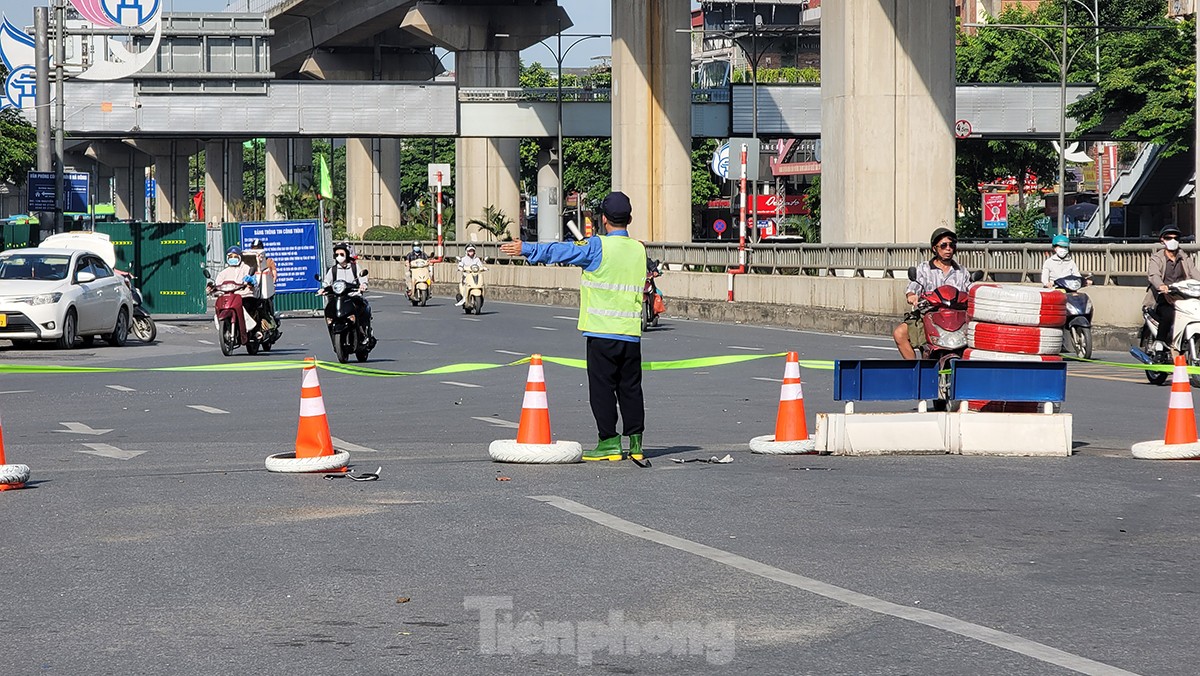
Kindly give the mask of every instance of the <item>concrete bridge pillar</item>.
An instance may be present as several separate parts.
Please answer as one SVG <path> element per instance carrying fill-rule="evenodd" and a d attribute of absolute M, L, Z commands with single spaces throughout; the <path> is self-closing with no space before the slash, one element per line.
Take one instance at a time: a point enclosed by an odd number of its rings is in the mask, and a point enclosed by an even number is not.
<path fill-rule="evenodd" d="M 410 9 L 400 27 L 406 31 L 423 37 L 438 46 L 455 52 L 458 83 L 460 87 L 515 87 L 519 85 L 519 51 L 546 37 L 569 28 L 573 23 L 561 7 L 517 0 L 519 6 L 418 4 Z M 490 206 L 500 210 L 516 224 L 519 220 L 520 199 L 519 186 L 519 141 L 515 139 L 472 139 L 458 139 L 456 148 L 455 193 L 456 238 L 462 240 L 487 235 L 482 231 L 467 233 L 467 220 L 484 218 L 484 208 Z M 682 21 L 686 22 L 687 8 L 685 1 Z"/>
<path fill-rule="evenodd" d="M 628 194 L 633 212 L 632 235 L 650 241 L 691 242 L 691 84 L 689 18 L 689 0 L 612 0 L 613 131 L 612 188 Z"/>
<path fill-rule="evenodd" d="M 834 2 L 824 4 L 822 28 L 822 240 L 827 243 L 882 242 L 924 242 L 935 228 L 954 226 L 955 204 L 955 92 L 954 11 L 952 3 L 933 0 L 874 0 L 867 2 Z"/>
<path fill-rule="evenodd" d="M 538 213 L 537 218 L 538 241 L 543 242 L 559 241 L 562 237 L 562 217 L 564 197 L 558 193 L 558 163 L 554 157 L 554 146 L 543 143 L 538 155 L 537 190 Z"/>
<path fill-rule="evenodd" d="M 298 138 L 294 139 L 281 138 L 266 140 L 265 175 L 265 219 L 272 220 L 285 218 L 278 210 L 278 196 L 284 184 L 293 183 L 303 190 L 312 187 L 312 139 Z"/>
<path fill-rule="evenodd" d="M 210 224 L 217 224 L 240 219 L 242 214 L 234 212 L 232 205 L 243 200 L 243 167 L 242 142 L 238 139 L 207 142 L 205 156 L 205 184 L 204 195 L 205 221 Z"/>
<path fill-rule="evenodd" d="M 158 222 L 180 222 L 186 220 L 189 209 L 190 190 L 189 179 L 189 154 L 175 152 L 170 154 L 156 155 L 153 159 L 153 169 L 156 188 L 154 220 Z"/>
<path fill-rule="evenodd" d="M 127 144 L 113 141 L 98 141 L 89 143 L 83 154 L 100 164 L 112 168 L 113 181 L 112 196 L 116 217 L 123 220 L 141 220 L 145 218 L 146 199 L 145 188 L 146 168 L 149 162 L 148 156 Z"/>
<path fill-rule="evenodd" d="M 349 234 L 359 236 L 374 225 L 398 226 L 401 220 L 399 167 L 400 143 L 398 139 L 384 138 L 370 139 L 352 138 L 346 140 L 346 183 L 347 187 L 346 206 L 346 223 Z"/>

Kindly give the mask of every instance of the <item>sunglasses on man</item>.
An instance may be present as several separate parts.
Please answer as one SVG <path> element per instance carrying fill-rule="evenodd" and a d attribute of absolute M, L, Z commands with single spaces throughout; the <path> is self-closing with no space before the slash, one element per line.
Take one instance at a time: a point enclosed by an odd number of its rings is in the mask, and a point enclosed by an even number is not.
<path fill-rule="evenodd" d="M 948 250 L 956 250 L 957 246 L 956 242 L 942 242 L 937 245 L 937 249 Z"/>

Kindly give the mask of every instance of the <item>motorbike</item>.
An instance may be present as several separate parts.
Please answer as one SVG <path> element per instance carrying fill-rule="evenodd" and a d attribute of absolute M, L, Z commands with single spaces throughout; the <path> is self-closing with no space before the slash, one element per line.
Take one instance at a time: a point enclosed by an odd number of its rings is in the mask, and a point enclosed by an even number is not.
<path fill-rule="evenodd" d="M 665 304 L 654 280 L 663 274 L 658 266 L 662 262 L 656 261 L 655 267 L 647 272 L 643 293 L 641 328 L 643 332 L 650 326 L 658 327 L 660 315 L 665 311 Z"/>
<path fill-rule="evenodd" d="M 1156 348 L 1156 337 L 1159 325 L 1159 319 L 1153 307 L 1143 308 L 1144 324 L 1140 332 L 1139 346 L 1130 348 L 1130 354 L 1143 363 L 1167 365 L 1173 363 L 1172 348 L 1184 356 L 1190 366 L 1200 366 L 1200 280 L 1183 280 L 1169 286 L 1170 296 L 1175 299 L 1174 305 L 1176 313 L 1171 344 Z M 1146 371 L 1146 377 L 1151 384 L 1160 385 L 1166 382 L 1171 373 L 1165 371 Z M 1190 374 L 1189 378 L 1193 386 L 1200 386 L 1200 374 Z"/>
<path fill-rule="evenodd" d="M 944 409 L 949 401 L 950 380 L 948 371 L 950 362 L 961 358 L 967 346 L 968 320 L 968 293 L 946 284 L 919 297 L 915 307 L 904 316 L 906 320 L 916 319 L 921 320 L 925 335 L 925 342 L 917 348 L 918 358 L 936 361 L 939 373 L 938 398 L 935 402 L 935 409 Z M 908 270 L 909 281 L 916 281 L 916 268 L 911 266 Z M 972 282 L 982 280 L 982 272 L 976 271 L 972 276 Z"/>
<path fill-rule="evenodd" d="M 1081 359 L 1090 359 L 1092 354 L 1092 325 L 1093 305 L 1088 296 L 1080 290 L 1086 285 L 1086 277 L 1073 275 L 1055 280 L 1054 287 L 1066 293 L 1066 307 L 1068 319 L 1064 332 L 1063 352 L 1071 352 Z"/>
<path fill-rule="evenodd" d="M 426 306 L 429 299 L 432 282 L 431 270 L 427 260 L 418 258 L 410 262 L 410 272 L 412 279 L 412 289 L 409 298 L 413 306 Z"/>
<path fill-rule="evenodd" d="M 216 285 L 210 284 L 209 293 L 217 296 L 215 305 L 214 324 L 218 332 L 218 340 L 222 353 L 229 357 L 238 346 L 245 346 L 248 354 L 257 355 L 261 346 L 262 329 L 259 319 L 246 310 L 242 296 L 237 292 L 249 286 L 245 283 L 229 281 Z M 205 270 L 205 277 L 210 277 L 209 273 Z"/>
<path fill-rule="evenodd" d="M 462 270 L 462 284 L 466 293 L 463 308 L 466 314 L 480 314 L 484 301 L 483 283 L 481 275 L 486 269 L 473 264 L 470 268 Z"/>
<path fill-rule="evenodd" d="M 143 297 L 138 287 L 132 283 L 137 278 L 130 273 L 121 273 L 124 281 L 131 293 L 134 302 L 131 326 L 131 331 L 136 338 L 145 343 L 153 343 L 157 334 L 155 322 L 143 307 Z"/>
<path fill-rule="evenodd" d="M 324 313 L 335 355 L 339 363 L 346 363 L 352 353 L 359 362 L 365 362 L 376 343 L 369 330 L 369 321 L 359 314 L 365 307 L 365 300 L 353 295 L 360 287 L 360 283 L 337 280 L 322 289 L 327 299 Z M 362 276 L 366 276 L 368 272 L 364 270 L 358 273 Z"/>

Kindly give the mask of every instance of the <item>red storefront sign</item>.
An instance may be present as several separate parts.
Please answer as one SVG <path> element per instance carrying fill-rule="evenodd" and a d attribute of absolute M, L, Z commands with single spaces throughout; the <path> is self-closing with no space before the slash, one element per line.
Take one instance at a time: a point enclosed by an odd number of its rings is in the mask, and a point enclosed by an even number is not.
<path fill-rule="evenodd" d="M 805 195 L 788 195 L 784 197 L 782 215 L 800 215 L 809 213 L 806 203 Z M 758 214 L 776 214 L 779 202 L 779 195 L 757 195 Z M 708 201 L 707 206 L 713 209 L 731 209 L 730 199 L 717 199 Z M 752 211 L 752 204 L 748 199 L 747 204 L 747 212 Z M 738 203 L 734 202 L 733 208 L 738 208 Z"/>

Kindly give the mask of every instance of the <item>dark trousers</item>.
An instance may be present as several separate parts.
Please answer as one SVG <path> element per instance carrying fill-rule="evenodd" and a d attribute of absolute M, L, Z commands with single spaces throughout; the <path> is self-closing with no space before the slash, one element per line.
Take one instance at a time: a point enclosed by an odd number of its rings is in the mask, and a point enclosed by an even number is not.
<path fill-rule="evenodd" d="M 1164 296 L 1160 294 L 1155 309 L 1159 322 L 1156 339 L 1170 345 L 1172 341 L 1173 326 L 1176 315 L 1176 310 L 1173 304 L 1167 301 Z"/>
<path fill-rule="evenodd" d="M 626 436 L 642 434 L 644 430 L 644 401 L 641 383 L 642 371 L 640 343 L 604 338 L 588 337 L 586 355 L 590 403 L 597 425 L 600 440 L 617 437 L 618 403 Z"/>

